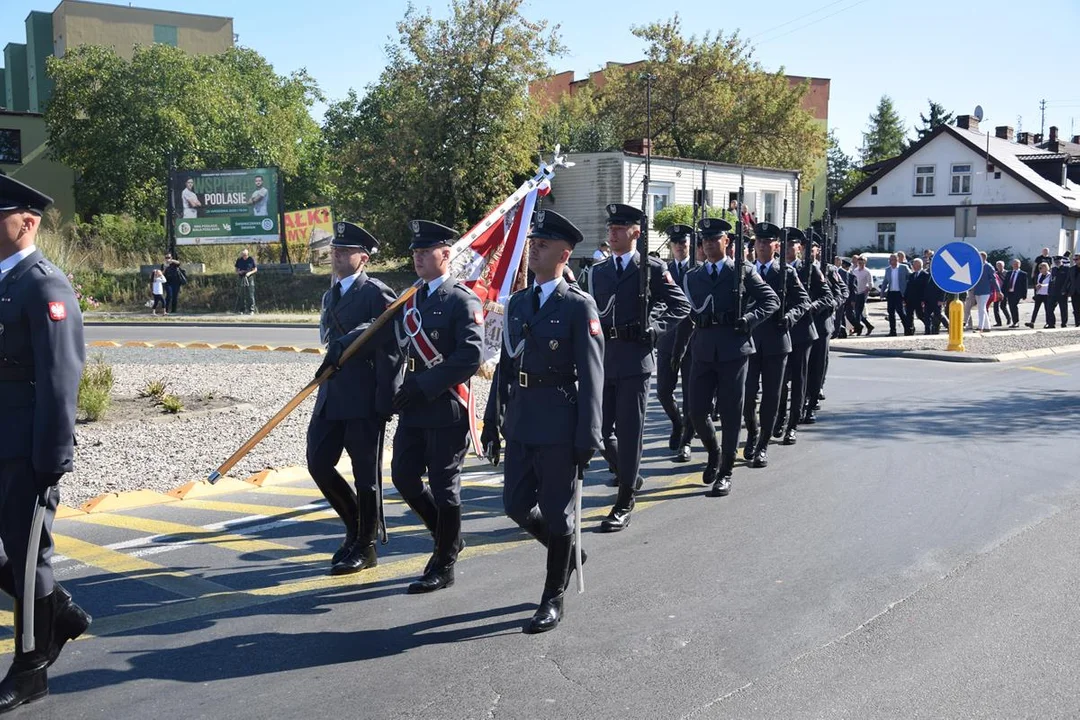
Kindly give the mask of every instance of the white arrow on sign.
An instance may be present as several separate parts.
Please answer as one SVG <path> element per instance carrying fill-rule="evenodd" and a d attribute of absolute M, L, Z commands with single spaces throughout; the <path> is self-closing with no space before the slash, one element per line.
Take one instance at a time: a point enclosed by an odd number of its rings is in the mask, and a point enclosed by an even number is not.
<path fill-rule="evenodd" d="M 947 249 L 939 254 L 953 272 L 951 280 L 959 282 L 966 285 L 971 285 L 971 270 L 970 265 L 966 264 L 960 265 Z"/>

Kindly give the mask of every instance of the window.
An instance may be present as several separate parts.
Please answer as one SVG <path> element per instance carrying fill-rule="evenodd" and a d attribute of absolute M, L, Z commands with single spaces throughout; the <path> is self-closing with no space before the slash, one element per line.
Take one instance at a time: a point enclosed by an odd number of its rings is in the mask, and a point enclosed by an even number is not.
<path fill-rule="evenodd" d="M 711 208 L 713 205 L 713 190 L 708 189 L 704 191 L 705 205 Z M 694 190 L 694 203 L 700 206 L 702 198 L 702 191 L 699 187 Z"/>
<path fill-rule="evenodd" d="M 155 43 L 165 44 L 175 47 L 178 45 L 178 30 L 176 26 L 166 25 L 154 25 L 153 34 Z"/>
<path fill-rule="evenodd" d="M 652 205 L 650 219 L 654 219 L 659 212 L 672 203 L 673 188 L 671 185 L 659 184 L 651 184 L 649 190 Z"/>
<path fill-rule="evenodd" d="M 953 164 L 951 170 L 951 185 L 950 194 L 971 194 L 971 188 L 972 166 L 969 164 Z"/>
<path fill-rule="evenodd" d="M 879 252 L 892 252 L 895 250 L 896 236 L 896 223 L 877 223 L 877 247 Z"/>
<path fill-rule="evenodd" d="M 11 164 L 21 164 L 22 160 L 21 145 L 21 131 L 17 129 L 0 129 L 0 163 Z"/>
<path fill-rule="evenodd" d="M 917 165 L 915 168 L 915 184 L 914 195 L 919 196 L 930 196 L 934 195 L 934 182 L 935 166 L 931 165 Z"/>
<path fill-rule="evenodd" d="M 764 215 L 763 221 L 778 224 L 783 224 L 778 222 L 777 193 L 773 192 L 767 192 L 763 194 Z"/>

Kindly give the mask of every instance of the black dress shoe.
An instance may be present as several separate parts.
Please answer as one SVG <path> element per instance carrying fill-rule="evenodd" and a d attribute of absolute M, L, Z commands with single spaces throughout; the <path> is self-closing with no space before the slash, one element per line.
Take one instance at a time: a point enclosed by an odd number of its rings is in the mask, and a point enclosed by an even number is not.
<path fill-rule="evenodd" d="M 731 481 L 735 458 L 734 455 L 724 457 L 716 479 L 713 483 L 709 493 L 713 497 L 722 497 L 728 495 L 731 489 Z"/>
<path fill-rule="evenodd" d="M 691 461 L 691 446 L 687 444 L 680 447 L 674 462 L 679 463 L 687 463 Z"/>
<path fill-rule="evenodd" d="M 709 450 L 706 466 L 703 472 L 702 480 L 704 485 L 709 485 L 713 484 L 717 477 L 720 462 L 719 451 Z"/>
<path fill-rule="evenodd" d="M 1028 323 L 1024 323 L 1024 324 L 1026 327 L 1034 329 L 1034 327 L 1035 327 L 1033 322 L 1026 322 Z"/>
<path fill-rule="evenodd" d="M 782 444 L 788 446 L 796 444 L 797 440 L 797 433 L 795 427 L 789 427 L 786 432 L 782 440 Z"/>
<path fill-rule="evenodd" d="M 452 586 L 455 581 L 453 564 L 446 565 L 436 562 L 431 570 L 426 573 L 418 580 L 410 584 L 407 590 L 408 594 L 421 594 L 433 592 L 439 589 Z"/>
<path fill-rule="evenodd" d="M 59 583 L 55 583 L 53 608 L 54 612 L 53 631 L 51 641 L 47 653 L 47 666 L 51 666 L 56 660 L 66 642 L 77 638 L 87 631 L 92 622 L 92 617 L 84 610 L 74 602 L 70 594 Z"/>
<path fill-rule="evenodd" d="M 805 413 L 802 420 L 802 424 L 816 424 L 816 408 L 809 408 Z"/>
<path fill-rule="evenodd" d="M 459 549 L 464 544 L 460 542 L 461 519 L 461 505 L 457 506 L 446 506 L 438 508 L 435 536 L 435 548 L 432 559 L 428 564 L 422 577 L 408 586 L 408 594 L 428 593 L 453 585 L 455 581 L 454 569 Z"/>
<path fill-rule="evenodd" d="M 616 502 L 611 510 L 601 523 L 601 531 L 606 532 L 618 532 L 626 528 L 630 524 L 631 514 L 635 506 L 634 491 L 628 488 L 620 487 Z"/>
<path fill-rule="evenodd" d="M 1055 329 L 1055 325 L 1050 324 L 1046 324 L 1043 329 Z"/>
<path fill-rule="evenodd" d="M 748 462 L 753 458 L 755 449 L 757 447 L 758 439 L 758 433 L 749 433 L 743 449 L 743 459 Z"/>
<path fill-rule="evenodd" d="M 549 631 L 557 627 L 564 614 L 564 603 L 565 593 L 561 591 L 553 591 L 545 590 L 539 607 L 530 621 L 527 630 L 531 635 Z"/>
<path fill-rule="evenodd" d="M 341 546 L 336 550 L 332 556 L 331 561 L 331 566 L 338 565 L 345 556 L 349 554 L 356 541 L 356 536 L 347 534 Z"/>
<path fill-rule="evenodd" d="M 778 417 L 773 429 L 772 433 L 772 437 L 777 439 L 783 436 L 786 425 L 786 416 L 782 417 Z"/>
<path fill-rule="evenodd" d="M 764 468 L 768 466 L 768 460 L 767 449 L 764 447 L 759 447 L 754 455 L 752 465 L 753 468 Z"/>
<path fill-rule="evenodd" d="M 541 633 L 554 629 L 563 617 L 564 594 L 569 582 L 569 577 L 573 563 L 573 535 L 550 537 L 547 552 L 547 569 L 544 590 L 539 607 L 529 623 L 527 633 Z"/>
<path fill-rule="evenodd" d="M 826 396 L 823 392 L 819 390 L 818 396 L 818 400 L 820 401 L 824 401 L 826 400 Z"/>
<path fill-rule="evenodd" d="M 334 576 L 353 574 L 365 569 L 373 568 L 378 565 L 376 550 L 373 542 L 365 546 L 359 542 L 355 542 L 348 553 L 338 562 L 332 565 L 330 574 Z"/>
<path fill-rule="evenodd" d="M 17 660 L 0 683 L 0 715 L 27 703 L 43 698 L 49 694 L 46 666 L 42 664 L 28 667 L 22 666 Z"/>

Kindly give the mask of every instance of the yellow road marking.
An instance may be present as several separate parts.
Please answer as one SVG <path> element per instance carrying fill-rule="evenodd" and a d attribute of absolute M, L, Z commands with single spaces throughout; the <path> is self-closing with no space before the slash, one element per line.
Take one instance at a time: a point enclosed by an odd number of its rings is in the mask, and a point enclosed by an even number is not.
<path fill-rule="evenodd" d="M 1067 376 L 1069 373 L 1051 369 L 1032 366 L 1020 366 L 1016 369 L 1038 372 L 1056 376 Z"/>
<path fill-rule="evenodd" d="M 120 576 L 131 574 L 133 579 L 146 583 L 188 599 L 200 597 L 209 594 L 229 590 L 225 586 L 136 557 L 106 548 L 65 535 L 54 534 L 55 547 L 57 552 L 75 560 Z"/>
<path fill-rule="evenodd" d="M 270 517 L 298 514 L 298 509 L 294 507 L 290 507 L 221 501 L 194 499 L 184 501 L 183 508 L 240 514 L 241 516 L 260 515 Z M 330 521 L 339 522 L 336 514 L 331 510 L 309 511 L 304 509 L 299 514 L 307 514 L 309 521 Z"/>

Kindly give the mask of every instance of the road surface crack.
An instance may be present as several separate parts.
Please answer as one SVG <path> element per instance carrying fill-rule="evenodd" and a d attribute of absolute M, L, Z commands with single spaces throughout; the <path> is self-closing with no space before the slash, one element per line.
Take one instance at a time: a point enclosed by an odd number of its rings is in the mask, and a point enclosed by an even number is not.
<path fill-rule="evenodd" d="M 574 685 L 588 692 L 592 692 L 589 689 L 578 681 L 570 677 L 564 670 L 558 660 L 550 656 L 545 656 L 545 659 L 549 660 L 553 664 L 564 679 Z"/>
<path fill-rule="evenodd" d="M 495 715 L 496 709 L 502 697 L 500 693 L 492 687 L 490 691 L 494 694 L 494 699 L 487 712 L 486 716 L 488 720 L 495 720 Z"/>

